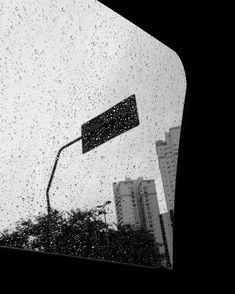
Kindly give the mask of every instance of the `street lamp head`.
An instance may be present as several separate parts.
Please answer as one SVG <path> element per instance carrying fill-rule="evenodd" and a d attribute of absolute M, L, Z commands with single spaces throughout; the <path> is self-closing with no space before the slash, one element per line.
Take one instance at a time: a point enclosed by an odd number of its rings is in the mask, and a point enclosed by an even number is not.
<path fill-rule="evenodd" d="M 102 208 L 104 206 L 102 205 L 99 205 L 95 207 L 99 208 Z"/>
<path fill-rule="evenodd" d="M 103 208 L 107 205 L 111 203 L 111 201 L 107 201 L 102 205 L 95 206 L 98 208 Z"/>

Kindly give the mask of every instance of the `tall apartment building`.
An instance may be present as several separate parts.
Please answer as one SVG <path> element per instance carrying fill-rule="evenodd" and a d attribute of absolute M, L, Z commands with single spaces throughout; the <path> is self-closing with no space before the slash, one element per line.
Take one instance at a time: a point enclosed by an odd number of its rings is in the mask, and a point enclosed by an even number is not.
<path fill-rule="evenodd" d="M 162 244 L 159 248 L 161 253 L 165 253 L 164 245 L 161 228 L 159 216 L 160 213 L 158 203 L 157 195 L 154 180 L 144 180 L 143 177 L 140 177 L 135 180 L 131 180 L 130 178 L 126 178 L 125 181 L 121 181 L 117 183 L 113 183 L 113 187 L 115 203 L 117 219 L 119 225 L 129 224 L 135 229 L 144 228 L 152 232 L 157 243 Z"/>
<path fill-rule="evenodd" d="M 176 178 L 177 166 L 178 154 L 181 126 L 169 128 L 169 132 L 165 133 L 165 141 L 160 140 L 156 142 L 156 149 L 158 157 L 159 166 L 161 174 L 164 191 L 167 208 L 167 212 L 161 214 L 160 219 L 163 236 L 165 243 L 167 243 L 167 248 L 171 264 L 173 265 L 173 222 L 175 191 Z"/>
<path fill-rule="evenodd" d="M 174 211 L 175 186 L 176 178 L 177 164 L 180 134 L 181 126 L 170 128 L 168 133 L 165 133 L 165 141 L 160 140 L 156 142 L 156 149 L 158 157 L 159 166 L 161 174 L 163 185 L 166 203 L 168 211 Z"/>

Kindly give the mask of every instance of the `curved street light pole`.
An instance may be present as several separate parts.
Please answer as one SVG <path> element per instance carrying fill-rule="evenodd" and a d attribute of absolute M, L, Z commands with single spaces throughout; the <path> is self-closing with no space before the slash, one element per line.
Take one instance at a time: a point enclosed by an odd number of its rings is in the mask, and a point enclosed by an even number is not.
<path fill-rule="evenodd" d="M 50 189 L 57 165 L 61 152 L 66 148 L 82 139 L 83 138 L 82 136 L 72 141 L 61 147 L 57 153 L 55 160 L 50 178 L 47 186 L 46 193 L 47 206 L 48 218 L 48 237 L 47 235 L 48 246 L 47 250 L 52 251 L 53 244 L 51 228 L 51 213 L 52 211 L 50 203 L 49 193 Z"/>

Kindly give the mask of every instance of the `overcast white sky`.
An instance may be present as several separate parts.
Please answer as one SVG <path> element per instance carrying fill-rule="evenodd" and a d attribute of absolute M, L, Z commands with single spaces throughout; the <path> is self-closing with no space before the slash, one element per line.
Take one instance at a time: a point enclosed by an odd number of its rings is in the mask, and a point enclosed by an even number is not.
<path fill-rule="evenodd" d="M 0 230 L 10 226 L 20 219 L 30 217 L 46 211 L 46 189 L 57 151 L 60 147 L 81 135 L 81 125 L 131 95 L 136 94 L 140 125 L 83 155 L 81 147 L 81 141 L 63 151 L 55 175 L 50 192 L 51 206 L 64 211 L 74 207 L 90 208 L 109 200 L 113 201 L 109 209 L 108 222 L 116 221 L 112 186 L 113 182 L 124 180 L 126 176 L 135 179 L 140 176 L 155 180 L 161 212 L 165 209 L 164 197 L 154 142 L 165 138 L 164 133 L 171 127 L 181 124 L 182 114 L 186 88 L 186 79 L 182 63 L 175 52 L 142 30 L 97 1 L 85 0 L 10 1 L 4 0 L 0 3 Z"/>

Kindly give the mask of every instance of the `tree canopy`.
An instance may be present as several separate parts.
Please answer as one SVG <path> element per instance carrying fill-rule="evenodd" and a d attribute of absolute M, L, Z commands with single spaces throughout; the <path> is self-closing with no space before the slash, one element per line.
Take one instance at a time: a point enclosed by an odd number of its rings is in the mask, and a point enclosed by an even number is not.
<path fill-rule="evenodd" d="M 50 224 L 52 234 L 52 252 L 61 254 L 105 260 L 147 266 L 160 267 L 161 259 L 157 245 L 152 234 L 148 231 L 143 229 L 137 230 L 133 230 L 131 226 L 127 225 L 123 226 L 119 226 L 115 229 L 105 224 L 98 216 L 94 210 L 82 211 L 78 209 L 69 211 L 66 215 L 54 209 L 52 212 Z M 41 214 L 36 217 L 35 222 L 29 219 L 19 223 L 13 233 L 6 230 L 0 235 L 0 246 L 11 247 L 48 252 L 48 218 L 46 214 Z"/>

